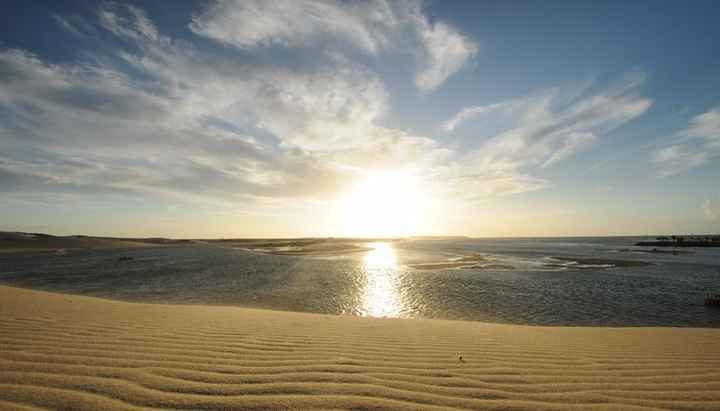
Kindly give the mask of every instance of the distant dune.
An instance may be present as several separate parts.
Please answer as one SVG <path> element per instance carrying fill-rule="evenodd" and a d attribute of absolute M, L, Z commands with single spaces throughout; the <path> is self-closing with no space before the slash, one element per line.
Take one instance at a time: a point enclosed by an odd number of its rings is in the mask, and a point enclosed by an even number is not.
<path fill-rule="evenodd" d="M 4 287 L 0 287 L 0 409 L 144 410 L 153 408 L 246 410 L 251 409 L 472 409 L 541 410 L 600 409 L 652 410 L 656 409 L 719 410 L 720 402 L 720 329 L 535 327 L 451 321 L 378 319 L 281 312 L 225 307 L 137 304 Z"/>
<path fill-rule="evenodd" d="M 71 249 L 108 248 L 138 247 L 152 245 L 165 245 L 191 242 L 189 240 L 175 240 L 160 238 L 131 239 L 103 237 L 95 237 L 79 235 L 71 236 L 56 236 L 38 233 L 6 232 L 0 231 L 0 252 L 6 251 L 41 251 Z"/>

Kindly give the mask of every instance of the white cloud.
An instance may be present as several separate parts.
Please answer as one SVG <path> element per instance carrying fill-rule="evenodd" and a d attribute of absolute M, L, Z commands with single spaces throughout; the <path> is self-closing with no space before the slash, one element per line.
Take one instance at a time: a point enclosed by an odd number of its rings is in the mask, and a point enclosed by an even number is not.
<path fill-rule="evenodd" d="M 593 145 L 597 141 L 597 136 L 591 132 L 572 132 L 563 136 L 557 150 L 552 153 L 549 157 L 542 165 L 543 168 L 551 165 L 562 160 L 587 149 Z"/>
<path fill-rule="evenodd" d="M 157 40 L 159 36 L 158 32 L 155 26 L 149 19 L 143 10 L 131 5 L 117 5 L 113 3 L 107 3 L 99 12 L 99 20 L 101 25 L 106 29 L 116 35 L 138 40 L 142 38 Z"/>
<path fill-rule="evenodd" d="M 706 153 L 696 151 L 685 145 L 673 145 L 656 150 L 652 154 L 652 161 L 659 166 L 659 174 L 664 177 L 675 175 L 707 163 L 708 157 Z"/>
<path fill-rule="evenodd" d="M 210 54 L 162 35 L 142 11 L 130 6 L 110 5 L 99 10 L 97 28 L 108 31 L 129 44 L 128 48 L 107 47 L 85 63 L 53 65 L 23 50 L 0 51 L 0 153 L 13 153 L 0 157 L 0 185 L 15 196 L 54 193 L 65 195 L 153 195 L 196 204 L 251 206 L 288 198 L 312 200 L 326 198 L 351 182 L 355 171 L 367 167 L 383 167 L 418 164 L 432 165 L 447 158 L 448 152 L 429 138 L 377 125 L 377 119 L 387 112 L 387 93 L 382 82 L 373 73 L 338 56 L 326 56 L 317 66 L 300 69 L 278 65 L 253 65 L 230 54 Z M 125 75 L 128 66 L 141 76 Z"/>
<path fill-rule="evenodd" d="M 693 118 L 688 127 L 674 134 L 664 141 L 664 146 L 653 150 L 651 154 L 651 161 L 657 165 L 659 174 L 664 177 L 675 175 L 705 164 L 712 159 L 720 157 L 720 108 L 715 107 Z"/>
<path fill-rule="evenodd" d="M 700 138 L 713 145 L 720 143 L 720 107 L 716 107 L 702 114 L 697 116 L 691 121 L 691 125 L 683 134 L 684 134 L 691 138 Z"/>
<path fill-rule="evenodd" d="M 56 22 L 58 26 L 76 35 L 82 35 L 81 31 L 72 23 L 67 19 L 55 13 L 51 13 L 51 15 Z"/>
<path fill-rule="evenodd" d="M 103 6 L 93 27 L 83 27 L 82 33 L 103 30 L 118 37 L 124 46 L 100 48 L 86 60 L 73 64 L 51 64 L 23 50 L 0 51 L 0 185 L 15 196 L 54 193 L 65 195 L 159 196 L 176 201 L 212 206 L 243 206 L 243 212 L 252 213 L 269 204 L 310 202 L 326 199 L 348 185 L 363 169 L 417 169 L 429 187 L 469 200 L 539 190 L 552 185 L 537 173 L 589 148 L 605 132 L 642 114 L 651 102 L 637 95 L 631 83 L 564 104 L 556 90 L 494 104 L 467 108 L 445 124 L 450 132 L 460 124 L 502 112 L 513 118 L 512 126 L 479 144 L 472 152 L 462 155 L 426 136 L 383 126 L 380 122 L 389 110 L 389 95 L 382 80 L 365 66 L 355 64 L 336 53 L 322 53 L 315 65 L 263 64 L 236 53 L 203 50 L 163 35 L 140 9 L 118 5 Z M 345 38 L 370 53 L 391 50 L 391 32 L 363 36 L 361 30 Z M 374 17 L 355 11 L 347 13 L 392 26 L 409 16 L 418 21 L 412 7 L 400 14 L 397 7 L 407 3 L 392 3 L 392 20 L 383 12 Z M 439 42 L 455 42 L 451 28 L 422 20 Z M 271 44 L 286 35 L 267 31 L 254 47 Z M 326 3 L 334 7 L 371 7 L 381 3 Z M 447 78 L 455 66 L 449 63 L 434 78 Z M 237 7 L 247 4 L 264 10 L 262 3 L 227 3 L 218 4 Z M 451 53 L 432 62 L 442 65 L 458 56 Z M 319 24 L 311 37 L 327 32 L 325 23 Z M 295 7 L 288 3 L 273 7 Z"/>
<path fill-rule="evenodd" d="M 511 99 L 497 103 L 465 107 L 459 112 L 452 117 L 441 124 L 441 129 L 448 132 L 454 131 L 455 129 L 468 121 L 481 116 L 490 114 L 495 115 L 500 114 L 513 115 L 520 121 L 540 120 L 540 119 L 548 116 L 548 107 L 552 101 L 557 97 L 557 90 L 551 89 L 542 92 L 527 96 Z"/>
<path fill-rule="evenodd" d="M 548 180 L 519 172 L 487 169 L 473 166 L 463 162 L 458 162 L 439 173 L 436 178 L 441 184 L 443 191 L 447 193 L 448 198 L 456 198 L 471 201 L 481 201 L 489 198 L 542 190 L 552 185 Z"/>
<path fill-rule="evenodd" d="M 507 128 L 483 141 L 463 159 L 464 168 L 471 175 L 481 175 L 491 180 L 516 182 L 511 189 L 494 191 L 512 193 L 536 190 L 547 184 L 542 178 L 532 176 L 533 170 L 552 166 L 580 152 L 587 150 L 604 134 L 644 113 L 651 104 L 650 100 L 639 95 L 636 88 L 642 83 L 642 77 L 627 79 L 620 84 L 595 94 L 566 99 L 563 90 L 552 89 L 534 95 L 483 106 L 467 107 L 441 125 L 445 130 L 452 131 L 461 124 L 471 121 L 491 121 L 501 113 L 509 116 L 512 120 Z M 504 183 L 505 188 L 511 186 Z"/>
<path fill-rule="evenodd" d="M 720 200 L 715 201 L 708 199 L 703 203 L 702 207 L 705 217 L 710 220 L 716 220 L 720 219 Z"/>
<path fill-rule="evenodd" d="M 475 55 L 477 48 L 474 42 L 447 23 L 429 21 L 422 12 L 422 2 L 413 0 L 397 1 L 378 0 L 355 2 L 348 2 L 328 0 L 298 0 L 289 2 L 276 0 L 220 0 L 210 4 L 204 11 L 194 16 L 190 29 L 197 34 L 244 49 L 273 46 L 291 47 L 321 44 L 327 47 L 338 41 L 349 43 L 372 55 L 395 52 L 414 54 L 418 59 L 415 83 L 419 90 L 426 92 L 438 87 L 459 70 Z"/>
<path fill-rule="evenodd" d="M 446 131 L 453 131 L 463 123 L 473 118 L 486 113 L 497 112 L 516 107 L 518 105 L 516 100 L 512 100 L 505 102 L 493 104 L 485 106 L 473 106 L 465 108 L 449 119 L 442 124 L 442 128 Z"/>
<path fill-rule="evenodd" d="M 344 3 L 332 1 L 312 0 L 280 1 L 266 0 L 220 0 L 210 4 L 201 14 L 195 15 L 190 27 L 195 33 L 243 48 L 251 48 L 275 45 L 290 46 L 305 45 L 330 37 L 338 37 L 350 42 L 370 53 L 375 54 L 388 46 L 389 40 L 386 35 L 397 23 L 391 4 L 381 1 Z"/>
<path fill-rule="evenodd" d="M 475 43 L 452 27 L 442 22 L 431 23 L 423 16 L 418 16 L 418 24 L 422 43 L 424 47 L 420 70 L 415 77 L 415 84 L 421 91 L 430 91 L 441 85 L 451 76 L 460 70 L 477 52 L 477 47 Z"/>
<path fill-rule="evenodd" d="M 702 209 L 703 207 L 703 212 L 708 220 L 716 220 L 720 219 L 720 203 L 707 199 L 703 204 Z"/>

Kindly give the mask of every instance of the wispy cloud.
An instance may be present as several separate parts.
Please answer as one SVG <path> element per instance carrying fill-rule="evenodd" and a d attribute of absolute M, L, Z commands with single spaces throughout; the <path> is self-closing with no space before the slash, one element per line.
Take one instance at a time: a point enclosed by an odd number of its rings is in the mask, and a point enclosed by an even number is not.
<path fill-rule="evenodd" d="M 422 51 L 421 66 L 415 78 L 415 84 L 421 91 L 430 91 L 440 86 L 451 76 L 460 70 L 477 52 L 477 47 L 474 42 L 451 26 L 442 22 L 431 23 L 423 15 L 416 17 L 418 30 L 424 47 Z"/>
<path fill-rule="evenodd" d="M 111 4 L 100 8 L 94 29 L 112 33 L 128 47 L 108 47 L 89 53 L 90 59 L 74 64 L 51 64 L 24 50 L 3 50 L 0 55 L 0 152 L 8 153 L 0 159 L 0 184 L 5 192 L 85 195 L 103 193 L 132 196 L 152 195 L 193 203 L 253 206 L 284 198 L 307 199 L 327 198 L 349 183 L 356 169 L 403 164 L 433 164 L 446 160 L 450 152 L 429 138 L 377 125 L 377 120 L 388 111 L 388 97 L 383 82 L 372 72 L 338 55 L 324 55 L 317 65 L 299 68 L 281 64 L 252 64 L 232 54 L 213 54 L 163 35 L 140 8 Z"/>
<path fill-rule="evenodd" d="M 51 16 L 60 27 L 76 35 L 82 35 L 81 31 L 72 23 L 66 18 L 55 13 L 52 13 Z"/>
<path fill-rule="evenodd" d="M 322 44 L 325 48 L 342 43 L 354 45 L 368 54 L 376 56 L 385 53 L 395 53 L 414 54 L 418 60 L 415 84 L 422 91 L 426 92 L 437 88 L 466 64 L 476 52 L 477 48 L 474 42 L 447 23 L 429 21 L 422 11 L 422 2 L 413 0 L 397 1 L 379 0 L 356 2 L 313 0 L 282 1 L 274 0 L 221 0 L 212 3 L 202 12 L 195 15 L 189 27 L 196 34 L 244 49 L 250 49 L 275 46 L 286 47 L 296 47 Z"/>
<path fill-rule="evenodd" d="M 710 160 L 720 156 L 720 108 L 716 107 L 692 118 L 688 127 L 663 140 L 662 147 L 655 149 L 651 154 L 651 161 L 657 165 L 659 174 L 664 177 L 675 175 L 705 164 Z"/>
<path fill-rule="evenodd" d="M 245 214 L 273 208 L 267 204 L 313 202 L 334 196 L 366 169 L 409 168 L 422 171 L 420 178 L 435 190 L 450 191 L 460 199 L 477 199 L 539 190 L 552 185 L 539 172 L 591 147 L 603 134 L 641 115 L 652 103 L 636 91 L 642 81 L 635 78 L 597 93 L 568 99 L 564 90 L 550 90 L 498 103 L 466 108 L 444 124 L 448 132 L 502 112 L 509 117 L 508 127 L 478 144 L 468 152 L 458 152 L 428 136 L 382 125 L 382 119 L 391 110 L 388 89 L 376 73 L 336 51 L 321 52 L 313 62 L 296 66 L 287 61 L 246 59 L 246 53 L 277 44 L 288 46 L 317 42 L 335 34 L 370 55 L 393 52 L 410 29 L 429 59 L 420 72 L 419 88 L 426 91 L 439 86 L 475 53 L 475 45 L 444 22 L 431 22 L 421 13 L 420 2 L 367 3 L 307 1 L 308 9 L 293 2 L 217 2 L 195 17 L 192 27 L 196 33 L 240 47 L 229 50 L 200 49 L 187 40 L 180 41 L 163 34 L 140 8 L 115 4 L 102 5 L 94 22 L 87 21 L 73 34 L 102 33 L 95 42 L 114 36 L 113 43 L 83 53 L 84 59 L 75 63 L 53 64 L 25 50 L 0 50 L 0 181 L 0 189 L 17 197 L 45 193 L 82 196 L 109 195 L 136 197 L 154 196 L 206 206 L 241 206 Z M 305 14 L 314 7 L 330 7 L 343 25 Z M 311 20 L 316 27 L 292 27 L 275 18 L 283 14 Z M 261 28 L 240 24 L 250 15 Z"/>
<path fill-rule="evenodd" d="M 712 200 L 708 199 L 703 203 L 702 207 L 705 217 L 710 220 L 716 220 L 720 219 L 720 200 Z"/>
<path fill-rule="evenodd" d="M 483 114 L 514 110 L 524 107 L 533 100 L 531 99 L 517 99 L 483 106 L 471 106 L 465 108 L 443 123 L 441 128 L 447 131 L 453 131 L 463 123 Z"/>
<path fill-rule="evenodd" d="M 672 176 L 702 165 L 706 163 L 708 159 L 707 153 L 699 151 L 686 145 L 674 145 L 655 150 L 652 154 L 652 162 L 658 165 L 658 173 L 664 177 Z"/>
<path fill-rule="evenodd" d="M 131 5 L 120 5 L 112 3 L 107 3 L 99 12 L 99 20 L 101 25 L 115 35 L 137 40 L 145 39 L 158 40 L 159 36 L 158 32 L 154 24 L 150 20 L 142 9 Z"/>
<path fill-rule="evenodd" d="M 535 170 L 552 166 L 591 147 L 602 135 L 643 114 L 652 104 L 651 100 L 640 95 L 637 88 L 643 83 L 644 76 L 633 76 L 606 90 L 593 94 L 564 98 L 574 93 L 558 89 L 552 89 L 534 95 L 483 106 L 466 107 L 442 125 L 445 130 L 452 131 L 466 122 L 486 120 L 501 113 L 510 117 L 507 129 L 484 140 L 464 158 L 463 162 L 470 175 L 481 175 L 486 180 L 513 181 L 517 183 L 503 185 L 511 188 L 508 193 L 537 190 L 545 186 L 545 180 L 531 174 Z"/>
<path fill-rule="evenodd" d="M 249 0 L 251 1 L 221 0 L 209 4 L 205 10 L 194 17 L 190 27 L 195 33 L 207 37 L 242 48 L 268 47 L 277 45 L 287 47 L 306 45 L 327 40 L 334 37 L 350 42 L 372 54 L 377 54 L 391 45 L 390 33 L 400 23 L 391 4 L 381 1 L 345 3 L 340 2 L 315 0 L 277 1 Z"/>

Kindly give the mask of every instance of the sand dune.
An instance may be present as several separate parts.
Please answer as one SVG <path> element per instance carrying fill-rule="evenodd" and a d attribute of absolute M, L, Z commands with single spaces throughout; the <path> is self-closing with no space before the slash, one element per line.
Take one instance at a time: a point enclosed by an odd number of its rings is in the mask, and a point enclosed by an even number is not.
<path fill-rule="evenodd" d="M 162 408 L 175 409 L 518 409 L 533 410 L 556 409 L 662 409 L 719 410 L 720 402 L 720 329 L 530 327 L 467 322 L 377 319 L 318 315 L 222 307 L 139 304 L 0 287 L 0 409 L 97 409 L 116 410 Z"/>
<path fill-rule="evenodd" d="M 173 240 L 155 239 L 128 239 L 108 238 L 81 236 L 54 236 L 46 234 L 32 233 L 8 232 L 0 231 L 0 252 L 35 251 L 44 251 L 78 249 L 105 248 L 123 248 L 138 247 L 154 245 L 160 245 L 173 242 Z"/>

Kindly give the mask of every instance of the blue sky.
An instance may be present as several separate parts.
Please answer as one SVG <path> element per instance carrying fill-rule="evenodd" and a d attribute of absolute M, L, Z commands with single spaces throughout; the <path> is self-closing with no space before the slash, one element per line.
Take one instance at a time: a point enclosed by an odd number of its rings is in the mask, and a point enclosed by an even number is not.
<path fill-rule="evenodd" d="M 718 49 L 720 6 L 717 2 L 453 1 L 213 1 L 156 2 L 5 2 L 0 28 L 0 229 L 59 233 L 186 237 L 459 234 L 478 236 L 600 235 L 719 232 L 720 226 L 720 57 Z"/>

